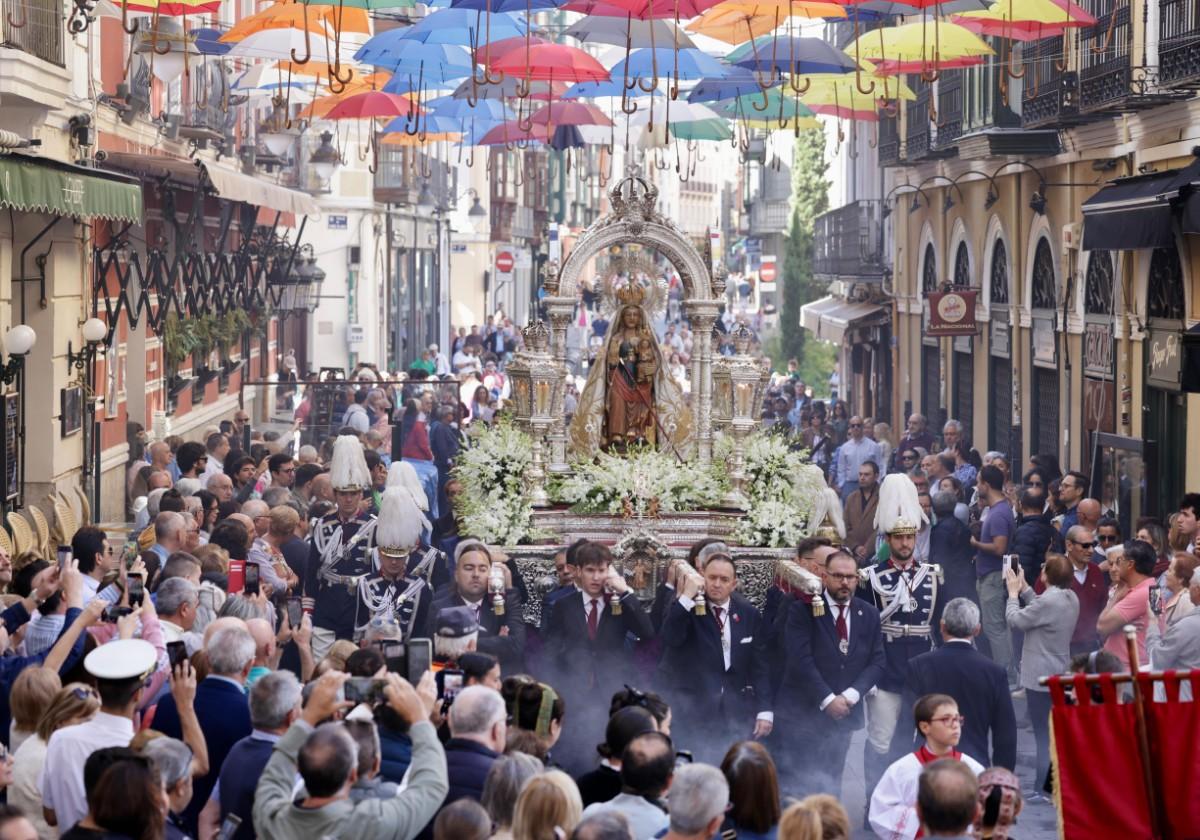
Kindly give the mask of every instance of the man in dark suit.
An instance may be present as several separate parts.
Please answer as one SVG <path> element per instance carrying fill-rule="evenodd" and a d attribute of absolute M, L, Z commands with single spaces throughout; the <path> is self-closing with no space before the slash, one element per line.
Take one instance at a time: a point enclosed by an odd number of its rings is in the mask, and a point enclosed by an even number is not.
<path fill-rule="evenodd" d="M 512 586 L 509 569 L 504 564 L 497 564 L 506 576 L 502 614 L 498 614 L 489 594 L 489 579 L 493 564 L 490 552 L 483 543 L 473 540 L 465 540 L 457 546 L 453 581 L 447 589 L 434 598 L 430 613 L 428 637 L 433 639 L 435 628 L 433 624 L 441 610 L 456 607 L 468 607 L 474 611 L 479 625 L 477 650 L 494 656 L 501 662 L 501 673 L 517 673 L 523 670 L 526 628 L 521 618 L 523 608 L 520 593 Z"/>
<path fill-rule="evenodd" d="M 253 664 L 257 647 L 253 638 L 243 627 L 224 627 L 214 632 L 205 648 L 210 667 L 209 675 L 197 686 L 193 706 L 205 738 L 210 769 L 207 774 L 194 780 L 194 794 L 190 803 L 180 816 L 184 829 L 194 837 L 198 833 L 197 823 L 199 812 L 207 802 L 226 757 L 235 743 L 253 732 L 248 702 L 243 686 Z M 170 737 L 182 739 L 182 726 L 173 695 L 167 693 L 157 705 L 152 722 L 152 728 Z"/>
<path fill-rule="evenodd" d="M 612 693 L 627 679 L 632 667 L 632 657 L 627 651 L 627 641 L 646 640 L 653 636 L 653 628 L 642 606 L 623 578 L 612 566 L 612 556 L 608 547 L 589 541 L 574 552 L 577 563 L 576 592 L 560 598 L 555 604 L 545 631 L 545 657 L 552 684 L 561 687 L 568 707 L 579 710 L 581 720 L 589 713 L 606 716 Z M 574 761 L 580 772 L 590 764 L 592 740 L 585 727 L 568 727 L 555 751 L 556 761 Z"/>
<path fill-rule="evenodd" d="M 885 661 L 878 609 L 853 595 L 859 578 L 856 559 L 841 549 L 828 555 L 825 562 L 825 588 L 821 616 L 814 615 L 813 605 L 796 599 L 789 606 L 784 638 L 786 657 L 784 680 L 774 703 L 789 744 L 779 753 L 798 763 L 787 768 L 792 786 L 804 793 L 826 792 L 840 798 L 841 779 L 852 732 L 865 726 L 862 698 L 883 677 Z"/>
<path fill-rule="evenodd" d="M 660 634 L 663 649 L 659 667 L 660 680 L 683 732 L 706 733 L 705 742 L 691 745 L 703 761 L 719 762 L 730 741 L 746 739 L 751 733 L 758 738 L 770 735 L 774 720 L 770 702 L 770 685 L 766 654 L 767 631 L 759 612 L 746 598 L 736 592 L 737 581 L 735 563 L 726 553 L 709 556 L 703 570 L 703 588 L 707 603 L 703 616 L 693 611 L 701 580 L 693 575 L 681 579 L 678 596 L 668 609 Z"/>
<path fill-rule="evenodd" d="M 1017 736 L 1015 714 L 1004 668 L 979 652 L 971 640 L 981 632 L 980 608 L 970 599 L 960 597 L 949 602 L 943 612 L 940 625 L 944 646 L 910 659 L 903 696 L 902 725 L 898 725 L 892 747 L 892 754 L 909 752 L 916 746 L 914 728 L 908 723 L 912 716 L 906 714 L 920 697 L 935 693 L 946 694 L 954 698 L 961 714 L 965 717 L 958 749 L 985 766 L 1001 766 L 1015 770 Z"/>

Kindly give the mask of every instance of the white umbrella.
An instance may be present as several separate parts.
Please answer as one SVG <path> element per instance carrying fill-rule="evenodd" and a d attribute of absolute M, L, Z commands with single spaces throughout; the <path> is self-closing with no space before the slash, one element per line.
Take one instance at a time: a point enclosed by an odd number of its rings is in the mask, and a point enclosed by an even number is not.
<path fill-rule="evenodd" d="M 232 58 L 261 58 L 291 61 L 293 53 L 299 58 L 309 54 L 310 60 L 329 64 L 335 57 L 332 52 L 333 37 L 310 31 L 306 42 L 306 32 L 302 29 L 278 29 L 263 30 L 252 34 L 235 44 L 225 56 Z M 343 38 L 339 47 L 343 64 L 353 65 L 358 45 L 349 43 Z"/>
<path fill-rule="evenodd" d="M 665 20 L 630 20 L 626 18 L 590 15 L 567 28 L 565 34 L 583 43 L 608 44 L 625 48 L 627 39 L 631 39 L 631 48 L 636 49 L 654 46 L 667 48 L 673 44 L 679 48 L 692 48 L 696 45 L 684 31 L 674 24 Z"/>

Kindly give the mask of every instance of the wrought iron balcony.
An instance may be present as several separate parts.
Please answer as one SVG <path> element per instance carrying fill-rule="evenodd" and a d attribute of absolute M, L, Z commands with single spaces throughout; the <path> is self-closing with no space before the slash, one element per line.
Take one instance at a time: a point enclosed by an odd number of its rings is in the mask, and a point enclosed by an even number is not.
<path fill-rule="evenodd" d="M 965 160 L 984 160 L 990 158 L 1011 156 L 1036 157 L 1056 154 L 1061 150 L 1057 128 L 1037 129 L 1022 129 L 1020 116 L 1010 105 L 1009 99 L 1013 86 L 1007 77 L 1007 57 L 1002 51 L 997 61 L 956 71 L 961 77 L 961 132 L 954 141 L 959 157 Z M 944 112 L 941 116 L 946 125 L 952 125 L 952 112 Z M 944 72 L 938 88 L 943 85 L 947 76 Z M 939 128 L 939 141 L 946 129 Z M 949 108 L 952 102 L 942 107 Z"/>
<path fill-rule="evenodd" d="M 942 71 L 937 82 L 937 112 L 936 135 L 933 142 L 934 149 L 944 150 L 953 147 L 963 132 L 964 70 L 948 70 Z"/>
<path fill-rule="evenodd" d="M 882 202 L 878 200 L 867 200 L 850 203 L 814 218 L 814 240 L 813 273 L 831 279 L 853 278 L 859 281 L 881 281 L 885 268 L 883 243 Z"/>
<path fill-rule="evenodd" d="M 1194 0 L 1159 0 L 1159 83 L 1166 86 L 1200 86 L 1200 8 Z"/>
<path fill-rule="evenodd" d="M 879 164 L 882 167 L 899 166 L 901 162 L 900 157 L 900 140 L 898 119 L 896 115 L 889 116 L 881 113 L 877 122 L 878 131 L 877 144 Z"/>
<path fill-rule="evenodd" d="M 226 145 L 232 148 L 232 138 L 238 114 L 230 101 L 231 87 L 224 63 L 218 60 L 206 60 L 191 68 L 185 89 L 178 135 L 188 140 L 196 148 L 206 148 L 210 143 L 216 146 Z"/>
<path fill-rule="evenodd" d="M 1079 69 L 1079 107 L 1081 114 L 1123 103 L 1132 95 L 1132 32 L 1129 0 L 1084 0 L 1083 4 L 1097 19 L 1097 24 L 1080 30 L 1078 41 Z"/>
<path fill-rule="evenodd" d="M 63 5 L 61 0 L 0 0 L 0 47 L 13 47 L 59 67 L 64 67 L 64 32 Z"/>
<path fill-rule="evenodd" d="M 1078 93 L 1078 74 L 1067 70 L 1064 56 L 1060 63 L 1064 42 L 1061 37 L 1051 37 L 1023 44 L 1022 110 L 1021 123 L 1023 127 L 1061 127 L 1079 122 Z"/>
<path fill-rule="evenodd" d="M 911 86 L 916 96 L 914 100 L 908 101 L 905 108 L 906 124 L 905 136 L 906 140 L 905 156 L 907 160 L 914 161 L 926 157 L 931 147 L 930 99 L 932 87 L 918 75 L 913 74 Z"/>

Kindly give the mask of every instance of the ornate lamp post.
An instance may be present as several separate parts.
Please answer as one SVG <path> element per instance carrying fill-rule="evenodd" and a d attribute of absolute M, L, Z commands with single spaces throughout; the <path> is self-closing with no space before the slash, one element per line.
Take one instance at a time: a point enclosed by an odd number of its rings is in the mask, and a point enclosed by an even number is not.
<path fill-rule="evenodd" d="M 713 383 L 712 416 L 713 430 L 723 432 L 728 430 L 732 421 L 733 409 L 733 389 L 730 360 L 719 352 L 721 333 L 713 331 L 713 343 L 712 378 Z M 696 388 L 694 383 L 692 391 L 694 397 Z"/>
<path fill-rule="evenodd" d="M 763 392 L 762 367 L 748 352 L 754 335 L 744 324 L 740 324 L 731 332 L 736 354 L 728 360 L 732 397 L 730 428 L 734 438 L 734 446 L 730 466 L 731 490 L 724 500 L 727 505 L 734 507 L 745 507 L 746 501 L 743 491 L 746 478 L 744 471 L 744 439 L 758 424 L 758 412 Z"/>
<path fill-rule="evenodd" d="M 532 461 L 527 477 L 530 484 L 530 500 L 535 507 L 549 506 L 549 498 L 545 488 L 546 473 L 544 461 L 543 440 L 554 422 L 560 377 L 550 350 L 550 330 L 543 321 L 536 320 L 523 330 L 524 349 L 516 354 L 508 369 L 513 385 L 512 391 L 517 422 L 529 430 L 532 440 Z"/>

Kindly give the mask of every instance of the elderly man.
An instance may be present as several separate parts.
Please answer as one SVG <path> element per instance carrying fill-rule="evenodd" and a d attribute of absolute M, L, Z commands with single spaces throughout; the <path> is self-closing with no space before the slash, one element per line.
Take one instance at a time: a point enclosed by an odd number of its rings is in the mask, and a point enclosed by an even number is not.
<path fill-rule="evenodd" d="M 1122 631 L 1127 624 L 1135 627 L 1139 662 L 1146 662 L 1145 640 L 1148 624 L 1158 619 L 1150 611 L 1149 594 L 1156 582 L 1152 574 L 1158 557 L 1149 543 L 1133 540 L 1125 544 L 1124 551 L 1110 556 L 1109 561 L 1114 585 L 1104 609 L 1097 620 L 1097 632 L 1105 639 L 1104 648 L 1118 658 L 1127 670 L 1130 666 L 1128 646 Z"/>
<path fill-rule="evenodd" d="M 957 420 L 951 419 L 946 421 L 943 427 L 943 453 L 953 456 L 955 447 L 963 438 L 963 425 Z"/>
<path fill-rule="evenodd" d="M 159 513 L 154 521 L 154 530 L 155 540 L 146 554 L 156 554 L 156 558 L 144 557 L 148 566 L 152 562 L 158 566 L 162 566 L 173 553 L 185 550 L 186 533 L 187 523 L 185 517 L 178 513 L 169 511 Z"/>
<path fill-rule="evenodd" d="M 214 473 L 207 480 L 206 489 L 216 497 L 219 503 L 227 502 L 232 500 L 234 496 L 234 490 L 232 479 L 223 473 Z"/>
<path fill-rule="evenodd" d="M 1071 655 L 1091 652 L 1099 647 L 1097 621 L 1108 600 L 1108 579 L 1096 561 L 1095 548 L 1096 542 L 1092 531 L 1081 526 L 1075 526 L 1066 533 L 1065 552 L 1072 565 L 1073 577 L 1070 589 L 1076 593 L 1079 603 L 1079 614 L 1070 646 Z M 1040 579 L 1033 586 L 1039 595 L 1046 587 Z"/>
<path fill-rule="evenodd" d="M 451 373 L 451 369 L 449 361 L 445 353 L 441 352 L 437 344 L 430 344 L 428 348 L 433 355 L 435 366 L 435 375 L 440 378 Z"/>
<path fill-rule="evenodd" d="M 199 603 L 199 590 L 197 585 L 183 577 L 173 577 L 163 582 L 158 588 L 155 594 L 155 601 L 166 642 L 184 641 L 189 657 L 203 646 L 203 635 L 193 630 L 196 620 Z"/>
<path fill-rule="evenodd" d="M 927 430 L 927 420 L 924 415 L 915 413 L 909 416 L 906 432 L 894 450 L 895 463 L 894 468 L 899 469 L 901 465 L 898 457 L 905 449 L 914 448 L 920 448 L 927 452 L 932 449 L 934 441 L 933 435 Z"/>
<path fill-rule="evenodd" d="M 445 745 L 449 790 L 445 801 L 450 802 L 465 797 L 480 801 L 485 780 L 492 765 L 505 749 L 507 733 L 507 712 L 502 696 L 496 690 L 480 685 L 463 688 L 455 697 L 449 713 L 450 740 Z"/>
<path fill-rule="evenodd" d="M 205 441 L 205 446 L 207 453 L 207 462 L 204 469 L 203 477 L 207 478 L 224 472 L 224 461 L 230 450 L 230 444 L 228 438 L 223 434 L 216 432 L 208 436 Z"/>
<path fill-rule="evenodd" d="M 1077 524 L 1090 529 L 1094 532 L 1098 532 L 1102 515 L 1102 506 L 1098 500 L 1090 498 L 1085 498 L 1080 501 L 1076 508 L 1077 520 Z"/>
<path fill-rule="evenodd" d="M 944 454 L 936 453 L 930 453 L 921 459 L 921 468 L 925 474 L 930 486 L 936 486 L 941 479 L 953 474 L 954 462 L 952 457 Z"/>
<path fill-rule="evenodd" d="M 878 443 L 864 435 L 864 424 L 862 418 L 856 415 L 850 418 L 847 439 L 837 450 L 836 475 L 842 479 L 840 494 L 844 505 L 851 493 L 858 489 L 860 478 L 860 469 L 864 463 L 869 461 L 877 465 L 883 462 L 882 451 Z"/>
<path fill-rule="evenodd" d="M 668 840 L 709 840 L 719 834 L 729 803 L 729 786 L 724 774 L 716 768 L 705 764 L 691 764 L 683 767 L 675 774 L 668 797 L 670 807 L 669 828 L 664 837 Z"/>
<path fill-rule="evenodd" d="M 283 593 L 289 588 L 289 580 L 277 573 L 275 561 L 283 558 L 281 554 L 268 538 L 271 522 L 270 510 L 264 501 L 258 500 L 249 500 L 242 505 L 241 513 L 249 518 L 252 524 L 254 537 L 247 556 L 248 561 L 258 566 L 260 573 L 260 581 L 270 585 L 274 593 Z M 298 576 L 293 583 L 300 581 Z"/>

